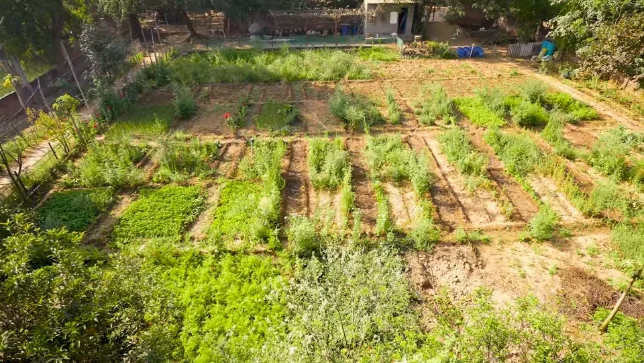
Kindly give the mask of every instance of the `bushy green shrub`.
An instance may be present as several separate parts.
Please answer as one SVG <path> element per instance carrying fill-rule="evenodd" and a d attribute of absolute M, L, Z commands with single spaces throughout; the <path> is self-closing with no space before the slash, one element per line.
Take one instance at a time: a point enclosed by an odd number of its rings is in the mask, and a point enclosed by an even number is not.
<path fill-rule="evenodd" d="M 602 212 L 609 211 L 620 211 L 624 217 L 631 217 L 635 215 L 641 207 L 637 201 L 630 199 L 628 193 L 613 182 L 608 182 L 604 183 L 598 183 L 591 192 L 584 206 L 584 208 L 589 215 L 601 215 Z"/>
<path fill-rule="evenodd" d="M 287 133 L 297 117 L 299 111 L 293 105 L 286 103 L 270 101 L 261 105 L 261 112 L 257 115 L 255 120 L 258 129 L 273 132 Z"/>
<path fill-rule="evenodd" d="M 549 116 L 547 111 L 538 104 L 524 101 L 511 109 L 511 116 L 514 123 L 520 126 L 525 127 L 532 127 L 540 125 L 547 124 Z"/>
<path fill-rule="evenodd" d="M 293 254 L 303 257 L 309 257 L 320 250 L 320 240 L 316 232 L 316 227 L 314 222 L 308 218 L 303 216 L 293 216 L 289 218 L 288 227 L 286 233 L 288 238 L 289 248 Z"/>
<path fill-rule="evenodd" d="M 541 103 L 548 89 L 545 83 L 541 81 L 537 80 L 529 80 L 519 86 L 519 91 L 523 99 L 528 102 L 533 103 Z"/>
<path fill-rule="evenodd" d="M 385 136 L 371 137 L 368 138 L 365 154 L 373 179 L 389 180 L 399 183 L 405 180 L 410 181 L 416 192 L 420 195 L 428 191 L 433 182 L 433 178 L 428 168 L 428 161 L 424 155 L 419 155 L 412 151 L 408 146 L 404 144 L 401 137 L 396 135 L 383 135 Z"/>
<path fill-rule="evenodd" d="M 134 165 L 143 158 L 143 151 L 140 147 L 132 145 L 126 140 L 113 142 L 107 141 L 101 143 L 95 142 L 90 145 L 88 151 L 77 167 L 72 168 L 71 178 L 65 182 L 68 184 L 89 187 L 110 186 L 114 187 L 131 186 L 136 186 L 142 184 L 144 177 L 143 172 Z"/>
<path fill-rule="evenodd" d="M 235 130 L 243 126 L 245 117 L 247 113 L 250 106 L 249 97 L 247 96 L 243 96 L 237 101 L 236 108 L 236 113 L 232 114 L 226 113 L 224 116 L 228 125 L 234 130 Z"/>
<path fill-rule="evenodd" d="M 113 200 L 113 191 L 107 187 L 102 189 L 66 190 L 54 193 L 37 211 L 37 214 L 40 225 L 43 229 L 67 228 L 67 230 L 75 232 L 82 232 L 94 221 L 97 216 L 106 210 Z"/>
<path fill-rule="evenodd" d="M 632 224 L 626 222 L 616 225 L 612 230 L 612 240 L 616 245 L 620 246 L 620 249 L 626 259 L 644 262 L 644 223 Z"/>
<path fill-rule="evenodd" d="M 573 121 L 591 120 L 599 119 L 599 113 L 591 107 L 575 99 L 567 93 L 561 92 L 549 92 L 543 97 L 543 101 L 545 104 L 569 114 Z"/>
<path fill-rule="evenodd" d="M 506 169 L 509 173 L 521 176 L 534 172 L 543 160 L 544 156 L 539 148 L 529 136 L 525 135 L 515 135 L 503 132 L 497 129 L 489 129 L 484 135 L 484 139 L 494 150 L 504 164 Z"/>
<path fill-rule="evenodd" d="M 340 119 L 351 129 L 356 129 L 362 126 L 364 130 L 368 132 L 371 126 L 382 123 L 384 120 L 378 109 L 368 100 L 353 94 L 346 93 L 341 87 L 337 87 L 329 102 L 330 110 L 332 114 Z"/>
<path fill-rule="evenodd" d="M 410 240 L 414 249 L 425 251 L 429 251 L 440 238 L 440 232 L 439 230 L 431 218 L 420 217 L 413 224 L 408 237 Z"/>
<path fill-rule="evenodd" d="M 426 125 L 434 125 L 437 119 L 440 118 L 449 123 L 454 123 L 456 115 L 455 114 L 454 101 L 448 98 L 447 94 L 440 84 L 429 84 L 431 85 L 424 86 L 421 91 L 421 100 L 416 102 L 415 108 L 415 112 L 421 122 Z"/>
<path fill-rule="evenodd" d="M 342 184 L 346 177 L 346 175 L 351 173 L 351 167 L 348 152 L 343 150 L 342 139 L 339 138 L 332 141 L 324 139 L 310 139 L 309 144 L 308 161 L 309 173 L 313 187 L 317 189 L 327 189 L 334 190 Z"/>
<path fill-rule="evenodd" d="M 389 121 L 393 124 L 400 124 L 402 117 L 402 112 L 399 105 L 397 104 L 394 91 L 391 89 L 387 89 L 385 93 L 386 98 Z"/>
<path fill-rule="evenodd" d="M 546 141 L 554 148 L 555 153 L 565 158 L 572 160 L 576 159 L 577 155 L 577 151 L 566 139 L 564 135 L 564 130 L 565 126 L 570 120 L 569 115 L 558 110 L 554 110 L 550 114 L 548 122 L 541 134 Z"/>
<path fill-rule="evenodd" d="M 210 166 L 217 156 L 219 149 L 218 143 L 205 141 L 205 143 L 195 138 L 189 141 L 164 140 L 156 149 L 153 158 L 160 167 L 154 177 L 155 181 L 165 182 L 174 181 L 183 181 L 190 177 L 195 176 L 203 177 L 211 174 L 215 171 Z"/>
<path fill-rule="evenodd" d="M 644 356 L 644 327 L 642 327 L 641 322 L 634 318 L 627 316 L 623 312 L 618 312 L 612 320 L 608 327 L 604 340 L 605 344 L 612 349 L 612 353 L 611 358 L 614 358 L 616 362 L 633 363 L 637 363 L 641 361 Z M 595 310 L 594 319 L 598 325 L 609 315 L 610 311 L 602 308 Z"/>
<path fill-rule="evenodd" d="M 175 110 L 175 116 L 180 119 L 188 119 L 196 115 L 197 111 L 197 106 L 194 97 L 189 89 L 185 87 L 176 87 L 175 92 L 175 100 L 174 104 Z"/>
<path fill-rule="evenodd" d="M 556 212 L 546 205 L 542 205 L 537 213 L 528 223 L 528 233 L 531 238 L 538 241 L 543 241 L 551 239 L 555 236 L 560 218 Z"/>
<path fill-rule="evenodd" d="M 159 188 L 145 188 L 140 191 L 139 198 L 128 207 L 120 218 L 114 230 L 114 236 L 119 243 L 126 244 L 139 239 L 164 238 L 176 240 L 180 238 L 185 228 L 197 218 L 205 201 L 203 190 L 198 186 L 181 186 L 170 185 Z"/>
<path fill-rule="evenodd" d="M 490 88 L 487 87 L 475 90 L 476 97 L 491 111 L 495 113 L 501 119 L 505 117 L 506 111 L 506 96 L 503 91 L 497 88 Z"/>
<path fill-rule="evenodd" d="M 619 127 L 609 130 L 601 134 L 596 142 L 593 146 L 587 159 L 592 166 L 604 174 L 610 176 L 619 181 L 627 180 L 630 175 L 628 156 L 633 149 L 644 144 L 644 135 L 632 132 L 620 125 Z"/>
<path fill-rule="evenodd" d="M 487 183 L 487 167 L 489 160 L 484 154 L 474 149 L 467 136 L 464 132 L 455 128 L 441 133 L 438 138 L 442 151 L 446 156 L 447 160 L 456 167 L 456 168 L 466 179 L 467 186 L 472 190 L 479 186 Z"/>
<path fill-rule="evenodd" d="M 455 99 L 455 104 L 464 115 L 474 124 L 487 127 L 503 126 L 506 122 L 494 112 L 489 109 L 478 97 L 466 97 L 464 98 L 459 98 Z"/>

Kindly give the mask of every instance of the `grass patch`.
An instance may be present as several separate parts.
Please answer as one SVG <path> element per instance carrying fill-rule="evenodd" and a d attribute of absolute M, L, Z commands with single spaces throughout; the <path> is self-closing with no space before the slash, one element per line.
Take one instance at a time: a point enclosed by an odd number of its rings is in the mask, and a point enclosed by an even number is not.
<path fill-rule="evenodd" d="M 612 241 L 620 247 L 625 259 L 641 261 L 644 261 L 644 223 L 636 224 L 622 223 L 615 226 L 612 231 Z"/>
<path fill-rule="evenodd" d="M 548 112 L 539 104 L 529 102 L 525 100 L 511 108 L 510 114 L 513 122 L 519 126 L 524 127 L 533 127 L 546 124 L 548 122 L 549 116 Z"/>
<path fill-rule="evenodd" d="M 539 166 L 545 156 L 531 138 L 526 135 L 515 135 L 503 132 L 497 129 L 490 129 L 484 133 L 484 139 L 494 150 L 504 164 L 507 171 L 511 174 L 523 177 L 524 176 L 535 171 Z"/>
<path fill-rule="evenodd" d="M 358 50 L 358 57 L 363 60 L 368 61 L 382 61 L 389 62 L 396 61 L 400 60 L 400 53 L 397 48 L 385 47 L 360 47 Z"/>
<path fill-rule="evenodd" d="M 480 126 L 489 127 L 501 126 L 505 125 L 505 121 L 494 112 L 489 109 L 479 98 L 473 97 L 468 97 L 466 98 L 459 98 L 455 99 L 455 103 L 459 110 L 473 123 Z"/>
<path fill-rule="evenodd" d="M 339 86 L 335 91 L 330 100 L 329 105 L 331 113 L 345 123 L 348 128 L 355 129 L 362 127 L 367 133 L 371 126 L 384 122 L 384 119 L 375 105 L 365 97 L 359 96 L 351 93 L 347 93 Z"/>
<path fill-rule="evenodd" d="M 475 90 L 476 97 L 491 111 L 495 113 L 499 118 L 504 119 L 507 109 L 506 104 L 506 99 L 507 97 L 503 91 L 497 88 L 484 88 Z"/>
<path fill-rule="evenodd" d="M 575 99 L 567 93 L 561 92 L 549 92 L 543 96 L 543 103 L 551 107 L 562 111 L 568 114 L 574 121 L 593 120 L 598 119 L 599 115 L 595 109 Z"/>
<path fill-rule="evenodd" d="M 425 125 L 434 125 L 439 118 L 448 123 L 454 123 L 456 120 L 454 101 L 448 98 L 447 94 L 440 84 L 430 84 L 423 87 L 421 91 L 421 100 L 416 101 L 415 106 L 415 113 L 419 118 L 420 122 Z"/>
<path fill-rule="evenodd" d="M 261 105 L 261 110 L 260 114 L 256 116 L 255 120 L 258 129 L 273 132 L 286 134 L 289 133 L 291 125 L 295 122 L 298 114 L 298 110 L 293 105 L 286 103 L 270 101 Z"/>
<path fill-rule="evenodd" d="M 106 134 L 106 139 L 120 139 L 134 137 L 154 138 L 168 131 L 174 119 L 175 112 L 175 108 L 173 104 L 156 105 L 149 105 L 138 103 L 132 106 L 128 112 L 117 118 Z"/>
<path fill-rule="evenodd" d="M 85 231 L 90 224 L 94 221 L 96 217 L 106 210 L 113 200 L 113 189 L 105 188 L 100 189 L 67 190 L 54 193 L 37 211 L 37 216 L 40 226 L 44 229 L 66 228 L 70 231 L 77 232 Z"/>
<path fill-rule="evenodd" d="M 205 201 L 203 190 L 198 186 L 180 186 L 170 185 L 159 188 L 145 188 L 141 190 L 139 198 L 130 205 L 123 214 L 114 230 L 114 236 L 119 243 L 126 243 L 137 239 L 160 238 L 167 238 L 173 240 L 178 240 L 187 226 L 195 221 Z"/>
<path fill-rule="evenodd" d="M 400 108 L 395 99 L 395 92 L 391 89 L 387 89 L 385 93 L 388 113 L 390 123 L 395 124 L 399 124 L 402 119 L 402 112 Z"/>
<path fill-rule="evenodd" d="M 339 138 L 332 141 L 324 139 L 310 139 L 309 144 L 308 161 L 309 173 L 313 187 L 317 189 L 322 189 L 335 190 L 341 185 L 346 178 L 348 173 L 350 179 L 351 168 L 348 151 L 343 150 L 342 139 Z"/>
<path fill-rule="evenodd" d="M 428 168 L 428 161 L 425 155 L 418 155 L 403 143 L 401 136 L 391 135 L 370 137 L 367 140 L 365 155 L 371 172 L 372 178 L 385 181 L 389 180 L 398 183 L 406 180 L 411 182 L 416 192 L 420 195 L 428 191 L 432 184 L 433 178 Z"/>
<path fill-rule="evenodd" d="M 603 174 L 611 177 L 617 181 L 624 181 L 635 178 L 634 182 L 637 184 L 637 176 L 642 171 L 636 169 L 642 164 L 636 164 L 634 169 L 629 159 L 629 154 L 644 145 L 644 135 L 630 131 L 621 125 L 619 127 L 609 130 L 601 134 L 596 142 L 593 146 L 587 158 L 588 163 Z"/>
<path fill-rule="evenodd" d="M 215 170 L 211 166 L 218 154 L 219 148 L 219 144 L 214 142 L 203 142 L 195 138 L 188 141 L 184 141 L 166 140 L 160 144 L 154 153 L 153 160 L 160 165 L 153 179 L 157 182 L 169 182 L 173 181 L 177 182 L 184 181 L 191 177 L 205 177 L 213 174 Z"/>
<path fill-rule="evenodd" d="M 473 191 L 478 187 L 489 183 L 487 176 L 487 166 L 490 160 L 483 154 L 474 149 L 467 136 L 461 129 L 452 129 L 442 133 L 438 138 L 442 151 L 446 156 L 447 160 L 465 177 L 468 190 Z"/>
<path fill-rule="evenodd" d="M 72 168 L 69 178 L 63 182 L 67 185 L 89 187 L 108 186 L 116 187 L 129 186 L 137 186 L 143 183 L 144 176 L 142 171 L 134 165 L 143 158 L 144 152 L 142 148 L 137 146 L 132 145 L 126 140 L 123 139 L 119 141 L 106 141 L 102 143 L 95 142 L 90 145 L 88 151 L 85 156 L 77 166 Z"/>

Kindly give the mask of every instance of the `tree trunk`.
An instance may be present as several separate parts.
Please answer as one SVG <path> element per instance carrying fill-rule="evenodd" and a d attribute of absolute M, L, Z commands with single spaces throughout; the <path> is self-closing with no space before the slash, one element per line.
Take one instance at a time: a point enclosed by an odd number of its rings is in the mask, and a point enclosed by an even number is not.
<path fill-rule="evenodd" d="M 58 1 L 60 8 L 52 13 L 52 39 L 54 46 L 56 57 L 56 67 L 58 75 L 60 76 L 64 75 L 66 71 L 65 62 L 65 58 L 60 49 L 59 45 L 62 39 L 62 33 L 64 29 L 65 22 L 65 18 L 63 10 L 63 6 L 62 1 Z"/>
<path fill-rule="evenodd" d="M 611 312 L 605 320 L 601 325 L 599 329 L 602 332 L 606 332 L 608 326 L 620 308 L 631 289 L 636 280 L 640 279 L 642 277 L 642 273 L 644 269 L 644 264 L 632 276 L 628 286 L 622 294 Z"/>
<path fill-rule="evenodd" d="M 23 86 L 19 79 L 13 80 L 12 78 L 11 82 L 13 86 L 15 91 L 23 110 L 27 110 L 26 109 L 29 96 Z M 1 46 L 0 48 L 0 66 L 4 71 L 6 73 L 13 76 L 16 76 L 16 72 L 10 58 L 7 58 Z"/>
<path fill-rule="evenodd" d="M 137 14 L 129 14 L 128 17 L 128 21 L 131 31 L 133 39 L 134 38 L 136 38 L 141 39 L 142 33 L 142 27 L 139 19 Z"/>
<path fill-rule="evenodd" d="M 194 38 L 200 37 L 200 34 L 197 33 L 185 9 L 181 8 L 180 9 L 181 13 L 183 22 L 184 22 L 188 29 L 190 33 L 190 35 L 186 40 L 188 41 Z"/>

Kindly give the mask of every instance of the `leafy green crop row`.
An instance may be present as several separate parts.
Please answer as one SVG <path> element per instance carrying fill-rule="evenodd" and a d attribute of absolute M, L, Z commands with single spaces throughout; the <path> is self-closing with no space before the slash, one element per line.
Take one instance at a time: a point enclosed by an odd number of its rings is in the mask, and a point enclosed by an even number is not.
<path fill-rule="evenodd" d="M 419 116 L 420 122 L 425 125 L 434 125 L 436 120 L 440 118 L 447 123 L 453 123 L 455 120 L 455 114 L 454 101 L 449 99 L 444 89 L 439 84 L 430 84 L 422 88 L 420 100 L 415 103 L 415 114 Z"/>
<path fill-rule="evenodd" d="M 484 185 L 488 183 L 487 172 L 487 167 L 489 160 L 485 155 L 474 149 L 465 133 L 459 129 L 456 128 L 442 133 L 438 139 L 440 143 L 442 151 L 446 156 L 447 160 L 456 167 L 459 172 L 466 178 L 466 182 L 468 189 L 473 190 L 480 186 Z"/>
<path fill-rule="evenodd" d="M 290 127 L 295 121 L 299 112 L 293 105 L 286 103 L 270 101 L 262 105 L 260 114 L 256 116 L 256 125 L 259 130 L 265 130 L 278 133 L 288 133 Z"/>
<path fill-rule="evenodd" d="M 597 141 L 593 146 L 587 158 L 588 163 L 602 173 L 611 177 L 618 181 L 623 181 L 630 180 L 636 185 L 644 188 L 644 162 L 635 159 L 631 160 L 630 155 L 633 152 L 643 148 L 644 142 L 644 135 L 627 130 L 624 126 L 619 127 L 609 130 L 600 135 Z"/>
<path fill-rule="evenodd" d="M 206 141 L 202 142 L 195 138 L 187 142 L 168 139 L 163 141 L 155 150 L 153 158 L 155 162 L 159 164 L 159 168 L 154 177 L 155 181 L 169 182 L 170 181 L 183 181 L 193 176 L 204 177 L 212 174 L 214 171 L 211 166 L 218 154 L 219 146 L 217 143 Z"/>
<path fill-rule="evenodd" d="M 113 200 L 113 191 L 108 188 L 101 189 L 66 190 L 54 193 L 37 211 L 38 218 L 43 229 L 50 229 L 66 227 L 68 231 L 80 232 L 84 231 L 94 220 L 98 215 L 106 210 Z"/>
<path fill-rule="evenodd" d="M 106 186 L 118 187 L 127 186 L 136 186 L 142 184 L 144 177 L 143 172 L 134 165 L 143 158 L 143 148 L 132 145 L 125 138 L 118 141 L 95 142 L 90 145 L 86 154 L 78 165 L 72 168 L 71 177 L 64 182 L 69 185 L 89 187 Z"/>
<path fill-rule="evenodd" d="M 310 139 L 308 157 L 309 174 L 313 187 L 317 189 L 327 189 L 334 190 L 340 186 L 345 179 L 346 175 L 351 173 L 351 167 L 348 152 L 343 149 L 342 139 L 338 138 L 332 141 L 324 139 Z"/>
<path fill-rule="evenodd" d="M 388 89 L 385 93 L 389 120 L 392 124 L 400 124 L 402 117 L 402 112 L 399 105 L 397 104 L 394 91 L 392 89 Z"/>
<path fill-rule="evenodd" d="M 469 98 L 459 98 L 455 99 L 455 102 L 460 111 L 473 123 L 480 126 L 490 127 L 499 126 L 503 126 L 505 122 L 502 117 L 487 108 L 487 106 L 478 98 L 471 97 Z"/>
<path fill-rule="evenodd" d="M 384 119 L 377 108 L 368 100 L 358 95 L 347 93 L 340 87 L 337 87 L 329 102 L 329 106 L 332 114 L 342 120 L 349 128 L 354 129 L 362 127 L 367 133 L 371 126 L 384 122 Z"/>

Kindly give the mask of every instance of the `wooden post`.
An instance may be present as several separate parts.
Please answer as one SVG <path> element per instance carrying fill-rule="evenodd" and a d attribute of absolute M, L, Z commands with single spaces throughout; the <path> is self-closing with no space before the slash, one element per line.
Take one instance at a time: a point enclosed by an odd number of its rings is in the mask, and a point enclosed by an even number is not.
<path fill-rule="evenodd" d="M 54 156 L 57 160 L 59 159 L 55 151 L 50 142 L 48 142 L 48 144 Z"/>
<path fill-rule="evenodd" d="M 91 114 L 95 114 L 94 113 L 86 98 L 79 81 L 76 75 L 73 64 L 68 54 L 62 39 L 60 41 L 60 45 L 62 52 L 68 63 L 70 67 L 71 72 L 74 78 L 78 88 L 80 92 L 86 107 L 90 110 Z"/>
<path fill-rule="evenodd" d="M 612 310 L 608 316 L 601 325 L 599 329 L 602 333 L 606 331 L 611 321 L 617 313 L 636 280 L 642 277 L 642 273 L 644 272 L 644 263 L 632 276 L 629 284 L 620 297 Z"/>

